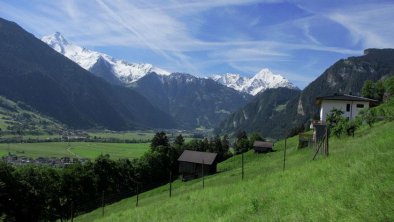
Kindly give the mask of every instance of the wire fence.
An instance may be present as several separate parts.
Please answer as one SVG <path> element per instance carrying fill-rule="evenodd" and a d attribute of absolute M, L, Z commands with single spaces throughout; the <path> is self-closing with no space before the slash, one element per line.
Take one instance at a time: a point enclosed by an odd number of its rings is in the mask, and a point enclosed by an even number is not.
<path fill-rule="evenodd" d="M 106 209 L 107 205 L 117 202 L 126 198 L 135 197 L 134 201 L 136 201 L 129 206 L 139 207 L 147 196 L 140 197 L 142 196 L 140 194 L 166 184 L 169 185 L 161 191 L 161 193 L 168 192 L 168 198 L 170 198 L 179 192 L 173 192 L 179 189 L 183 192 L 189 192 L 198 189 L 203 189 L 207 187 L 207 180 L 205 180 L 206 175 L 202 174 L 202 177 L 196 183 L 188 184 L 190 186 L 178 186 L 174 188 L 171 183 L 178 178 L 178 175 L 173 176 L 170 172 L 168 182 L 156 183 L 137 183 L 132 187 L 127 190 L 125 190 L 115 193 L 110 193 L 110 194 L 103 192 L 101 196 L 87 202 L 72 202 L 68 207 L 66 216 L 64 219 L 73 221 L 75 217 L 101 208 L 101 216 L 103 217 L 107 214 Z M 282 159 L 278 159 L 274 167 L 279 171 L 284 171 L 289 168 L 294 166 L 294 164 L 299 164 L 299 161 L 307 161 L 312 159 L 309 156 L 301 160 L 295 161 L 289 159 L 287 155 L 291 154 L 299 148 L 291 146 L 290 148 L 286 138 L 284 145 L 284 149 L 279 152 L 283 152 Z M 239 159 L 233 159 L 231 164 L 227 167 L 220 169 L 220 173 L 224 173 L 237 168 L 239 169 L 239 176 L 240 180 L 244 180 L 248 172 L 245 167 L 245 164 L 248 164 L 248 158 L 244 157 L 244 153 L 241 153 Z M 312 155 L 317 151 L 316 146 L 308 146 Z M 199 184 L 201 185 L 194 186 L 191 184 Z"/>

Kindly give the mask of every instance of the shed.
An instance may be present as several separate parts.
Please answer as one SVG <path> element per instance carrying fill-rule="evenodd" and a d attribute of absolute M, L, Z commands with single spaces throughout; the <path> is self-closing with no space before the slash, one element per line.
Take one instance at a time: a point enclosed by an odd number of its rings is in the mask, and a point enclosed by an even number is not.
<path fill-rule="evenodd" d="M 178 159 L 179 163 L 179 172 L 183 180 L 194 179 L 202 176 L 202 174 L 206 175 L 216 173 L 217 169 L 217 153 L 201 152 L 197 151 L 185 150 Z"/>
<path fill-rule="evenodd" d="M 271 142 L 259 141 L 255 141 L 253 145 L 253 150 L 254 148 L 255 153 L 264 153 L 271 152 L 273 151 L 272 147 L 273 149 L 273 143 Z"/>

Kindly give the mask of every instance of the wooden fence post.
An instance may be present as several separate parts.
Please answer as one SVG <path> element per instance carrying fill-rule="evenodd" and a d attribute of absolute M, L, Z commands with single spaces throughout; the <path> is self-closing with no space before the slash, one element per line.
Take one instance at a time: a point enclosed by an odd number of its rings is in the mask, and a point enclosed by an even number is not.
<path fill-rule="evenodd" d="M 104 212 L 105 202 L 104 200 L 105 196 L 104 197 L 105 193 L 103 189 L 102 194 L 102 216 L 104 216 Z"/>
<path fill-rule="evenodd" d="M 242 167 L 241 168 L 241 173 L 242 177 L 241 175 L 243 181 L 244 177 L 244 152 L 242 152 L 241 157 L 242 161 L 241 162 Z"/>
<path fill-rule="evenodd" d="M 139 197 L 139 185 L 137 182 L 137 192 L 136 203 L 136 207 L 138 207 Z"/>
<path fill-rule="evenodd" d="M 170 168 L 170 176 L 169 187 L 170 185 L 169 190 L 169 196 L 171 199 L 172 193 L 172 171 Z"/>
<path fill-rule="evenodd" d="M 204 181 L 204 158 L 202 161 L 202 178 L 203 190 L 205 186 Z"/>
<path fill-rule="evenodd" d="M 287 138 L 286 136 L 285 141 L 284 153 L 283 168 L 283 172 L 285 170 L 285 166 L 286 156 L 287 142 Z"/>
<path fill-rule="evenodd" d="M 329 135 L 328 128 L 326 125 L 326 154 L 328 157 L 329 153 Z"/>

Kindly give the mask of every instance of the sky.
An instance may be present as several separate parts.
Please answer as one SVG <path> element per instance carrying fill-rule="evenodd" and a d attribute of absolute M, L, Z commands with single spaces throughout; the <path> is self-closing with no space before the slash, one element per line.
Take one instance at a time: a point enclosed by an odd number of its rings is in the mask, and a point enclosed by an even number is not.
<path fill-rule="evenodd" d="M 226 73 L 238 73 L 245 76 L 251 76 L 265 68 L 282 75 L 302 89 L 338 60 L 352 56 L 361 56 L 365 48 L 394 48 L 394 1 L 364 0 L 291 0 L 287 1 L 275 0 L 132 0 L 128 1 L 112 0 L 0 0 L 0 17 L 17 23 L 38 38 L 58 31 L 70 42 L 94 50 L 105 53 L 115 58 L 138 63 L 149 63 L 172 72 L 182 72 L 202 76 Z"/>

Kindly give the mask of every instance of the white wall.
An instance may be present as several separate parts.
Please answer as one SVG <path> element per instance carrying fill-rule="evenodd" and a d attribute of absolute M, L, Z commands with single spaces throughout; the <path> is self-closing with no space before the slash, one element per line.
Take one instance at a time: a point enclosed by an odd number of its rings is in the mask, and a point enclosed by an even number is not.
<path fill-rule="evenodd" d="M 353 101 L 333 100 L 324 100 L 321 102 L 320 115 L 320 121 L 325 122 L 327 114 L 333 109 L 335 108 L 343 111 L 344 112 L 343 116 L 346 118 L 352 119 L 356 116 L 357 116 L 360 111 L 365 108 L 369 108 L 369 102 L 359 101 Z M 347 104 L 350 104 L 350 111 L 346 111 L 346 108 Z M 359 104 L 363 104 L 365 106 L 362 108 L 358 108 L 357 105 Z"/>

